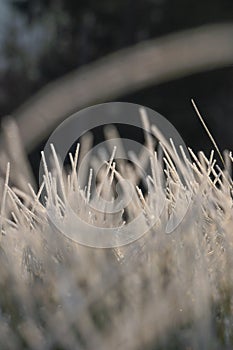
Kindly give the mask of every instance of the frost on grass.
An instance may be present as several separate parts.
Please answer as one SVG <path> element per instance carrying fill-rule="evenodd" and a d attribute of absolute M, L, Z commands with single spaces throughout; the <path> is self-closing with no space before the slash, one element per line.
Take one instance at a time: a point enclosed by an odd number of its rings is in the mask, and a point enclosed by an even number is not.
<path fill-rule="evenodd" d="M 44 159 L 45 177 L 38 194 L 29 186 L 31 196 L 9 186 L 10 167 L 8 166 L 5 180 L 1 182 L 1 188 L 0 297 L 0 349 L 7 349 L 149 349 L 230 349 L 233 345 L 233 299 L 233 238 L 231 153 L 225 153 L 224 170 L 216 164 L 213 151 L 208 158 L 201 152 L 196 156 L 190 149 L 190 158 L 181 149 L 179 156 L 172 142 L 168 143 L 161 139 L 161 152 L 152 151 L 152 139 L 147 139 L 151 152 L 148 175 L 144 180 L 148 189 L 147 193 L 140 188 L 140 174 L 127 162 L 118 162 L 114 158 L 114 151 L 98 174 L 97 195 L 111 200 L 114 196 L 114 182 L 127 174 L 134 187 L 136 200 L 129 204 L 125 211 L 112 215 L 105 215 L 103 207 L 99 212 L 91 211 L 88 204 L 98 199 L 92 197 L 92 179 L 97 159 L 92 159 L 92 169 L 83 190 L 77 185 L 78 147 L 75 155 L 70 155 L 71 170 L 66 173 L 62 172 L 56 157 L 56 152 L 52 147 L 55 166 L 54 174 L 46 171 L 46 159 Z M 71 205 L 74 211 L 85 221 L 97 227 L 124 227 L 138 212 L 143 212 L 149 229 L 141 238 L 125 246 L 106 249 L 94 249 L 75 243 L 56 230 L 48 219 L 47 210 L 52 208 L 61 222 L 69 226 L 66 209 L 67 202 Z M 158 221 L 150 228 L 151 218 L 157 214 Z M 42 195 L 46 195 L 46 205 L 42 205 L 40 199 Z M 152 125 L 151 131 L 158 138 L 158 130 Z M 141 155 L 141 162 L 146 160 Z"/>

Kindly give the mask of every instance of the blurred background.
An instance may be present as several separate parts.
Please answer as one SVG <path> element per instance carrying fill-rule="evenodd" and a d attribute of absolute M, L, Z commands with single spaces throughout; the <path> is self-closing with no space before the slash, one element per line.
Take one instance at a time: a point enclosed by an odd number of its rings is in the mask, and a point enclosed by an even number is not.
<path fill-rule="evenodd" d="M 84 0 L 0 0 L 0 117 L 3 118 L 8 115 L 13 115 L 16 121 L 24 114 L 30 101 L 32 107 L 38 97 L 42 102 L 47 90 L 30 100 L 30 99 L 49 83 L 53 82 L 69 73 L 68 77 L 72 77 L 72 72 L 83 67 L 88 71 L 94 62 L 116 51 L 153 39 L 162 38 L 167 35 L 188 29 L 210 24 L 233 23 L 233 0 L 207 0 L 203 1 L 189 0 Z M 164 81 L 151 81 L 140 84 L 135 83 L 135 87 L 119 90 L 109 96 L 93 97 L 90 102 L 124 101 L 136 103 L 152 108 L 170 120 L 177 129 L 186 143 L 196 151 L 201 150 L 208 152 L 213 148 L 190 103 L 191 97 L 195 100 L 221 150 L 233 148 L 232 132 L 233 128 L 233 57 L 231 61 L 199 71 L 192 71 L 179 75 L 168 76 Z M 25 141 L 27 152 L 36 173 L 40 157 L 40 151 L 55 125 L 61 122 L 62 116 L 53 125 L 41 131 L 35 142 Z M 24 117 L 18 131 L 22 133 L 23 142 L 33 129 L 34 122 L 30 125 Z M 35 108 L 32 118 L 44 118 Z M 88 99 L 81 104 L 77 104 L 77 108 L 88 105 Z M 221 41 L 215 49 L 221 53 Z M 139 70 L 147 68 L 141 61 Z M 175 55 L 174 60 L 179 60 L 179 52 Z M 64 118 L 74 109 L 64 113 Z M 233 46 L 233 36 L 229 45 Z M 205 45 L 207 49 L 209 44 L 207 40 Z M 104 85 L 104 80 L 98 83 Z M 89 93 L 88 88 L 84 93 Z"/>

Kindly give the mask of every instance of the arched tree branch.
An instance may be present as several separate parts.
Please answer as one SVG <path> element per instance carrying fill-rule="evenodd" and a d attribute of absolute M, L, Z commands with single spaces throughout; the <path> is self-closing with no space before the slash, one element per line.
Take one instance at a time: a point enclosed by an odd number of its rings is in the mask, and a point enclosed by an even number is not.
<path fill-rule="evenodd" d="M 233 24 L 219 24 L 205 26 L 181 32 L 145 42 L 110 55 L 95 62 L 78 69 L 48 85 L 44 88 L 13 114 L 17 121 L 24 145 L 28 151 L 50 133 L 56 125 L 73 112 L 77 111 L 86 106 L 116 98 L 126 93 L 130 93 L 146 87 L 199 72 L 233 64 Z"/>

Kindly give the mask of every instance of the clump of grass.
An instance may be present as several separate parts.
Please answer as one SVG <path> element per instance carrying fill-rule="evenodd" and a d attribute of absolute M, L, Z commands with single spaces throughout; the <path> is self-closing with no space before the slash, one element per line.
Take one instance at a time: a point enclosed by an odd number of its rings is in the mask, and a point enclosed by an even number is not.
<path fill-rule="evenodd" d="M 77 184 L 76 158 L 71 155 L 71 173 L 62 175 L 58 162 L 53 174 L 47 172 L 37 195 L 30 186 L 31 196 L 9 186 L 9 165 L 5 181 L 2 185 L 0 261 L 0 349 L 7 349 L 148 349 L 228 349 L 233 346 L 232 317 L 233 273 L 233 229 L 231 164 L 233 160 L 231 153 L 225 153 L 224 170 L 217 165 L 212 151 L 209 158 L 201 151 L 197 156 L 190 150 L 190 160 L 182 150 L 180 157 L 171 143 L 166 143 L 153 125 L 151 133 L 160 138 L 164 155 L 159 158 L 157 152 L 151 152 L 150 165 L 151 172 L 146 179 L 149 191 L 146 195 L 138 186 L 141 177 L 132 170 L 127 162 L 118 165 L 113 156 L 100 173 L 97 194 L 112 199 L 114 179 L 129 173 L 138 200 L 137 205 L 130 204 L 127 208 L 127 215 L 113 216 L 90 212 L 89 204 L 93 199 L 91 192 L 91 172 L 86 189 L 80 189 Z M 106 249 L 95 249 L 77 244 L 56 230 L 48 219 L 47 210 L 52 208 L 61 222 L 70 225 L 65 208 L 68 201 L 80 217 L 91 224 L 110 227 L 127 225 L 127 221 L 142 211 L 148 224 L 148 232 L 139 239 L 125 246 Z M 149 227 L 150 218 L 159 213 L 156 225 Z M 41 204 L 40 197 L 43 192 L 43 186 L 46 190 L 46 205 Z M 160 213 L 161 202 L 164 206 Z M 57 182 L 56 173 L 60 176 Z M 52 154 L 56 157 L 55 149 Z"/>

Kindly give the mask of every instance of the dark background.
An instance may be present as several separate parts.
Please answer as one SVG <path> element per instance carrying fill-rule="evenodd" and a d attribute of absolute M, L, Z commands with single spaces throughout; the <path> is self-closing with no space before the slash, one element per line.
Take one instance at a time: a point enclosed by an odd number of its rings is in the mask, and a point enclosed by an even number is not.
<path fill-rule="evenodd" d="M 203 1 L 189 0 L 84 0 L 0 0 L 1 23 L 0 72 L 0 117 L 10 114 L 38 90 L 49 82 L 82 65 L 93 61 L 109 53 L 150 38 L 154 38 L 180 30 L 210 23 L 233 22 L 233 0 L 207 0 Z M 233 127 L 233 65 L 221 69 L 191 76 L 148 88 L 127 96 L 123 95 L 117 100 L 132 102 L 150 107 L 163 115 L 172 122 L 183 137 L 185 142 L 197 151 L 202 149 L 209 153 L 212 146 L 205 132 L 196 116 L 189 100 L 194 98 L 221 149 L 233 149 L 232 131 Z M 31 159 L 38 157 L 40 146 L 31 155 Z M 3 11 L 3 6 L 7 12 L 7 17 Z"/>

